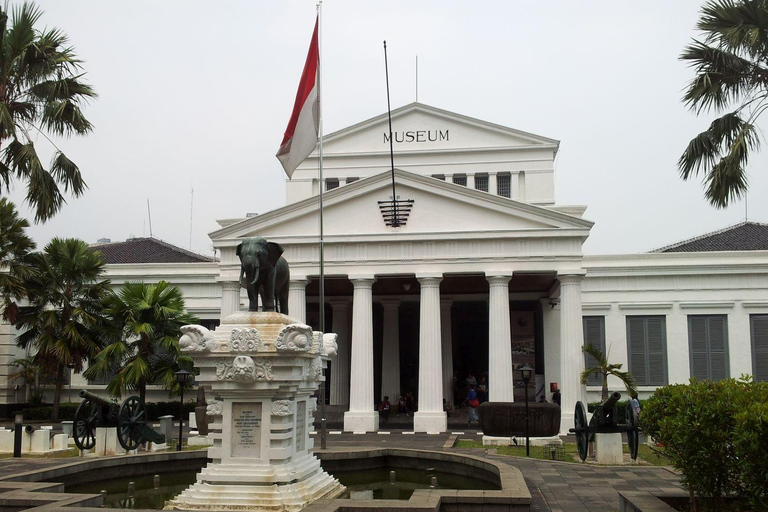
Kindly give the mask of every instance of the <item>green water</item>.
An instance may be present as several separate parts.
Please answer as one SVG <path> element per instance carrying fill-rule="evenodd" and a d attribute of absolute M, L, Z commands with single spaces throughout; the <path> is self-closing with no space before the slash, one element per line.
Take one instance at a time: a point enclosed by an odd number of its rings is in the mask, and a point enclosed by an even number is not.
<path fill-rule="evenodd" d="M 438 477 L 438 489 L 490 490 L 498 487 L 482 480 L 426 470 L 396 469 L 396 482 L 390 482 L 390 469 L 383 468 L 376 470 L 337 472 L 334 476 L 347 488 L 347 499 L 389 499 L 408 500 L 416 489 L 425 489 L 430 487 L 431 477 Z M 109 508 L 134 509 L 162 509 L 166 501 L 170 500 L 196 481 L 196 471 L 160 474 L 159 488 L 154 488 L 154 479 L 153 475 L 109 480 L 86 484 L 67 486 L 66 492 L 96 494 L 103 490 L 108 491 L 103 505 Z M 135 492 L 128 494 L 128 482 L 135 482 Z"/>

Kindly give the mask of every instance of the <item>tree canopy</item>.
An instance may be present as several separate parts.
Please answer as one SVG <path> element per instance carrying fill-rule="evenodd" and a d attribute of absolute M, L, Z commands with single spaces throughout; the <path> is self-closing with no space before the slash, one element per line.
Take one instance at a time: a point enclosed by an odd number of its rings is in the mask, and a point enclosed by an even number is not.
<path fill-rule="evenodd" d="M 710 0 L 703 6 L 696 28 L 702 32 L 703 38 L 693 40 L 685 49 L 680 59 L 689 63 L 696 73 L 684 93 L 684 102 L 696 115 L 712 113 L 719 115 L 706 130 L 692 139 L 678 161 L 678 167 L 682 178 L 702 177 L 705 185 L 705 197 L 715 207 L 724 208 L 743 196 L 748 189 L 747 169 L 751 152 L 760 148 L 760 139 L 756 121 L 768 106 L 768 0 Z"/>
<path fill-rule="evenodd" d="M 50 141 L 47 134 L 59 136 L 84 135 L 92 131 L 92 125 L 85 117 L 81 109 L 86 102 L 97 96 L 93 89 L 83 81 L 82 61 L 77 57 L 65 34 L 57 28 L 39 30 L 34 26 L 39 22 L 42 11 L 32 4 L 26 2 L 13 8 L 10 15 L 0 6 L 0 193 L 8 192 L 13 178 L 25 182 L 27 190 L 26 200 L 34 211 L 36 223 L 47 220 L 57 213 L 65 202 L 64 193 L 80 196 L 87 187 L 77 166 L 56 146 L 50 165 L 46 168 L 39 157 L 34 141 L 38 132 Z"/>

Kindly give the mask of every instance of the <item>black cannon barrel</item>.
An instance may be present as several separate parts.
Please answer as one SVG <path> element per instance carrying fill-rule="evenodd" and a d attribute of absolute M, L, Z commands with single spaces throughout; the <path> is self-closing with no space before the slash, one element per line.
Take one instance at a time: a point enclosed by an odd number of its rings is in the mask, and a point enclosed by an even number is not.
<path fill-rule="evenodd" d="M 29 434 L 33 433 L 36 429 L 31 425 L 27 425 L 26 427 L 25 425 L 25 432 Z"/>
<path fill-rule="evenodd" d="M 86 390 L 81 390 L 79 394 L 80 398 L 86 399 L 95 403 L 102 406 L 107 406 L 116 405 L 115 402 L 109 400 L 101 397 Z"/>
<path fill-rule="evenodd" d="M 601 406 L 604 410 L 608 410 L 612 409 L 621 398 L 621 394 L 618 392 L 613 392 L 605 402 Z"/>

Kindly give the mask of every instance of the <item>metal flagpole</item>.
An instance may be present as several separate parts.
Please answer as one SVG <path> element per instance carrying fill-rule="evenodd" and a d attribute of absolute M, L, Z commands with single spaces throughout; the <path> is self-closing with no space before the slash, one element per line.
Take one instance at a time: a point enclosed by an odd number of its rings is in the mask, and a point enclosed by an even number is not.
<path fill-rule="evenodd" d="M 395 178 L 393 152 L 393 136 L 391 118 L 391 110 L 389 86 L 388 74 L 387 51 L 386 40 L 383 44 L 384 48 L 385 62 L 386 86 L 387 92 L 388 114 L 389 130 L 390 148 L 391 166 L 392 188 L 393 195 L 392 197 L 393 227 L 399 227 L 399 220 L 397 212 L 397 198 L 395 186 Z"/>
<path fill-rule="evenodd" d="M 323 215 L 323 129 L 321 85 L 322 81 L 321 67 L 322 43 L 322 0 L 317 3 L 318 31 L 318 63 L 317 68 L 318 102 L 318 124 L 319 132 L 318 136 L 319 172 L 319 268 L 320 272 L 319 299 L 320 331 L 326 333 L 325 315 L 324 257 L 324 238 Z M 321 426 L 321 449 L 326 449 L 326 436 L 327 438 L 325 395 L 326 384 L 324 380 L 321 384 L 320 402 Z"/>

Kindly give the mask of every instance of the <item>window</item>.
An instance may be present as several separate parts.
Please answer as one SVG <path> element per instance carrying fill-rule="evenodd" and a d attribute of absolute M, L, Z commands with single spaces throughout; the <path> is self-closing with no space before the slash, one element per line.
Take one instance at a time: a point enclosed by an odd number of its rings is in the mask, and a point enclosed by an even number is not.
<path fill-rule="evenodd" d="M 752 351 L 752 372 L 755 381 L 768 381 L 768 315 L 750 315 L 750 324 Z"/>
<path fill-rule="evenodd" d="M 433 174 L 432 177 L 440 180 L 445 181 L 445 175 L 439 174 Z"/>
<path fill-rule="evenodd" d="M 499 174 L 497 177 L 497 194 L 500 196 L 509 198 L 511 195 L 511 176 L 508 174 Z"/>
<path fill-rule="evenodd" d="M 475 188 L 481 191 L 488 192 L 488 175 L 475 175 Z"/>
<path fill-rule="evenodd" d="M 346 180 L 346 184 L 350 184 L 354 182 L 359 180 L 359 177 L 348 177 Z"/>
<path fill-rule="evenodd" d="M 729 378 L 727 339 L 727 315 L 688 315 L 689 348 L 690 352 L 690 367 L 691 377 L 701 380 L 719 380 Z"/>
<path fill-rule="evenodd" d="M 467 186 L 467 176 L 465 175 L 454 175 L 453 178 L 453 183 L 458 185 Z"/>
<path fill-rule="evenodd" d="M 591 345 L 597 348 L 604 354 L 606 353 L 605 330 L 605 318 L 602 316 L 583 316 L 584 346 Z M 602 386 L 602 379 L 600 375 L 592 375 L 588 378 L 587 385 L 594 386 Z M 593 357 L 585 353 L 585 368 L 588 369 L 596 366 L 597 362 Z"/>
<path fill-rule="evenodd" d="M 326 179 L 326 191 L 330 191 L 331 190 L 339 187 L 339 180 L 335 178 L 328 178 L 330 179 Z"/>
<path fill-rule="evenodd" d="M 627 334 L 629 370 L 635 378 L 639 386 L 659 386 L 667 384 L 666 338 L 665 316 L 627 316 Z"/>

